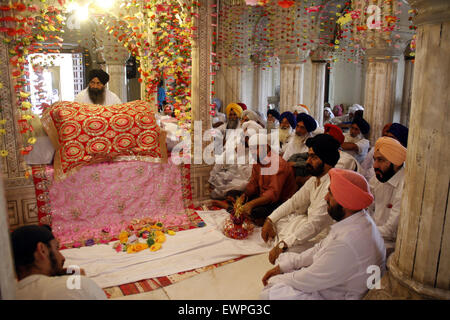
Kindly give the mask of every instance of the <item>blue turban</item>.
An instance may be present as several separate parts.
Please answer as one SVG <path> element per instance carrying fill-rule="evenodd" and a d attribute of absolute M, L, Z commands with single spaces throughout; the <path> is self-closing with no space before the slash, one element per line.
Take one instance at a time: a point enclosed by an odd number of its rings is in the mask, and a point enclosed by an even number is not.
<path fill-rule="evenodd" d="M 370 126 L 368 122 L 366 121 L 361 117 L 357 117 L 353 120 L 352 124 L 356 124 L 359 128 L 361 132 L 363 135 L 367 134 L 370 130 Z"/>
<path fill-rule="evenodd" d="M 287 119 L 289 123 L 293 130 L 294 129 L 295 129 L 297 123 L 295 117 L 293 113 L 289 111 L 285 111 L 287 112 L 283 112 L 280 116 L 280 121 L 279 119 L 280 124 L 281 122 L 284 118 L 288 118 Z"/>
<path fill-rule="evenodd" d="M 274 109 L 270 109 L 267 111 L 267 115 L 271 114 L 271 115 L 279 121 L 280 121 L 280 115 L 278 111 Z"/>
<path fill-rule="evenodd" d="M 406 127 L 398 123 L 392 123 L 392 124 L 388 130 L 387 132 L 388 132 L 395 136 L 395 137 L 406 149 L 407 145 L 408 135 L 409 131 L 408 127 Z"/>
<path fill-rule="evenodd" d="M 301 113 L 297 115 L 297 123 L 301 121 L 304 125 L 307 131 L 310 132 L 314 131 L 317 127 L 317 123 L 315 119 L 309 115 L 305 113 Z"/>

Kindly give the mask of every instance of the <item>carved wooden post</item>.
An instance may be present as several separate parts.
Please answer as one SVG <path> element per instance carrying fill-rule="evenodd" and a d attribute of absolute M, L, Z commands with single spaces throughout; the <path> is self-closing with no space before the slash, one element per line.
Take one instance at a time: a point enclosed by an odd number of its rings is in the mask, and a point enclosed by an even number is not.
<path fill-rule="evenodd" d="M 381 281 L 382 291 L 369 293 L 369 298 L 378 298 L 383 294 L 391 297 L 414 298 L 450 299 L 450 227 L 449 204 L 450 176 L 450 150 L 447 145 L 450 134 L 449 100 L 448 96 L 450 79 L 449 73 L 450 61 L 448 54 L 450 50 L 450 2 L 443 0 L 410 0 L 411 6 L 419 10 L 414 22 L 418 26 L 415 69 L 416 76 L 413 81 L 411 115 L 405 181 L 405 187 L 403 192 L 401 213 L 395 251 L 388 260 L 388 273 Z"/>

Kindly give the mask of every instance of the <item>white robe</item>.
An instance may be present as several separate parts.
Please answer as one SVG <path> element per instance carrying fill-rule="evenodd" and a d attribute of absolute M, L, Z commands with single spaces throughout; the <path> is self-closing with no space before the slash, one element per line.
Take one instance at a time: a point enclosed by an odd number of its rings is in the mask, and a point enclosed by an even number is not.
<path fill-rule="evenodd" d="M 105 88 L 105 101 L 102 105 L 109 106 L 107 105 L 121 104 L 122 102 L 118 96 L 114 93 L 109 90 L 109 89 Z M 79 103 L 86 104 L 93 104 L 93 103 L 90 98 L 88 92 L 88 88 L 86 88 L 80 92 L 75 98 L 74 101 Z"/>
<path fill-rule="evenodd" d="M 374 202 L 369 208 L 371 214 L 381 234 L 385 241 L 386 246 L 390 248 L 394 247 L 396 239 L 399 220 L 402 195 L 404 183 L 405 168 L 403 167 L 385 183 L 380 182 L 375 176 L 371 178 L 370 182 L 369 182 L 372 194 L 374 195 Z"/>
<path fill-rule="evenodd" d="M 381 278 L 385 270 L 386 252 L 382 238 L 374 222 L 364 209 L 343 220 L 334 224 L 326 238 L 312 248 L 300 254 L 291 252 L 282 253 L 276 261 L 282 273 L 272 277 L 268 281 L 268 285 L 262 290 L 261 299 L 280 299 L 338 300 L 362 299 L 376 278 L 372 276 L 379 269 Z"/>
<path fill-rule="evenodd" d="M 309 178 L 304 185 L 288 200 L 279 207 L 269 216 L 270 220 L 274 223 L 279 241 L 283 241 L 288 245 L 288 249 L 297 252 L 303 251 L 310 248 L 316 243 L 324 238 L 328 232 L 329 227 L 333 222 L 327 211 L 327 204 L 324 198 L 328 192 L 330 180 L 329 175 L 327 174 L 320 178 L 320 185 L 316 177 Z"/>
<path fill-rule="evenodd" d="M 348 153 L 342 150 L 339 150 L 340 157 L 338 162 L 335 166 L 335 168 L 337 168 L 351 170 L 355 171 L 359 173 L 362 173 L 361 166 L 357 160 L 352 156 Z"/>
<path fill-rule="evenodd" d="M 349 153 L 351 155 L 360 163 L 363 161 L 367 154 L 371 143 L 360 134 L 356 137 L 352 137 L 349 132 L 344 134 L 345 139 L 344 142 L 347 142 L 356 144 L 358 148 L 358 151 L 349 151 L 345 150 L 345 152 Z"/>
<path fill-rule="evenodd" d="M 85 276 L 79 276 L 79 288 L 75 287 L 76 281 L 72 280 L 74 276 L 58 276 L 50 277 L 40 274 L 34 274 L 23 279 L 16 284 L 16 299 L 21 300 L 102 300 L 107 298 L 103 290 L 91 279 Z M 68 284 L 74 285 L 73 289 L 68 288 Z"/>
<path fill-rule="evenodd" d="M 306 135 L 302 137 L 298 136 L 294 133 L 287 143 L 287 145 L 283 155 L 283 159 L 287 161 L 291 156 L 295 154 L 308 152 L 308 148 L 305 143 L 308 138 L 312 137 L 312 133 L 307 133 Z"/>

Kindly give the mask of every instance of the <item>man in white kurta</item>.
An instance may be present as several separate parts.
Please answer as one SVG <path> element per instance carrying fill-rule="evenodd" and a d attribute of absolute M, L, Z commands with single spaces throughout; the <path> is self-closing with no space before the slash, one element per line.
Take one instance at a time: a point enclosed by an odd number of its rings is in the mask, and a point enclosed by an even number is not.
<path fill-rule="evenodd" d="M 370 183 L 371 190 L 375 198 L 375 200 L 370 209 L 371 214 L 385 242 L 386 247 L 389 253 L 394 250 L 399 220 L 405 173 L 404 164 L 406 158 L 406 148 L 400 144 L 397 140 L 389 137 L 383 137 L 377 140 L 374 149 L 374 164 L 375 176 L 371 178 Z"/>
<path fill-rule="evenodd" d="M 122 102 L 117 95 L 106 88 L 106 84 L 108 83 L 109 79 L 109 75 L 101 69 L 94 69 L 89 72 L 88 78 L 88 87 L 83 90 L 75 97 L 74 101 L 79 103 L 86 104 L 96 104 L 108 106 L 108 105 L 121 104 Z"/>
<path fill-rule="evenodd" d="M 361 167 L 358 161 L 352 156 L 348 153 L 341 150 L 339 150 L 340 156 L 338 163 L 334 167 L 337 168 L 352 170 L 361 173 Z M 345 141 L 345 137 L 343 133 L 341 128 L 335 125 L 331 124 L 325 124 L 324 129 L 325 133 L 330 135 L 338 141 L 340 145 Z"/>
<path fill-rule="evenodd" d="M 307 168 L 312 176 L 293 196 L 274 211 L 266 220 L 262 229 L 261 234 L 264 241 L 268 242 L 272 239 L 275 239 L 275 245 L 269 254 L 269 260 L 272 264 L 280 253 L 288 250 L 291 251 L 300 252 L 310 248 L 316 243 L 325 237 L 328 231 L 328 227 L 333 223 L 327 212 L 327 205 L 324 197 L 328 191 L 329 181 L 328 171 L 336 164 L 339 158 L 338 150 L 339 146 L 338 142 L 330 136 L 325 134 L 320 134 L 308 140 L 308 151 Z"/>
<path fill-rule="evenodd" d="M 263 283 L 265 287 L 261 293 L 261 299 L 329 300 L 361 299 L 374 284 L 371 278 L 374 268 L 380 270 L 380 277 L 385 269 L 386 254 L 383 240 L 373 220 L 364 209 L 373 201 L 367 182 L 362 175 L 349 170 L 339 169 L 331 169 L 329 173 L 330 177 L 330 189 L 326 196 L 330 216 L 337 221 L 331 228 L 330 232 L 326 238 L 312 248 L 299 254 L 290 252 L 281 254 L 277 261 L 276 267 L 268 271 L 263 278 Z"/>
<path fill-rule="evenodd" d="M 16 271 L 17 276 L 19 280 L 16 285 L 16 299 L 23 300 L 89 300 L 106 299 L 106 296 L 102 289 L 91 279 L 83 275 L 83 269 L 66 271 L 63 267 L 65 259 L 58 249 L 58 243 L 48 226 L 29 225 L 18 228 L 11 235 L 11 243 Z M 77 274 L 70 275 L 66 275 L 74 272 Z"/>
<path fill-rule="evenodd" d="M 297 115 L 297 124 L 295 130 L 295 134 L 290 138 L 282 157 L 284 160 L 288 161 L 291 156 L 295 154 L 304 153 L 308 151 L 308 147 L 306 145 L 306 140 L 314 136 L 313 135 L 312 132 L 317 129 L 317 124 L 314 118 L 305 113 L 301 113 Z"/>
<path fill-rule="evenodd" d="M 370 126 L 364 119 L 360 118 L 355 118 L 352 124 L 348 133 L 344 134 L 345 139 L 341 146 L 344 151 L 349 153 L 352 156 L 360 163 L 363 161 L 367 154 L 370 146 L 370 142 L 362 136 L 368 134 Z"/>

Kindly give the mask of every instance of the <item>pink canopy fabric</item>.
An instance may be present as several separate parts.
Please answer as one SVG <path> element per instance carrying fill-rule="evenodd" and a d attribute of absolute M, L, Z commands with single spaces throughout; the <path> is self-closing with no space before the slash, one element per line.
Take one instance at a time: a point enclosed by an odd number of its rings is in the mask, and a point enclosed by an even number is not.
<path fill-rule="evenodd" d="M 86 241 L 97 243 L 106 242 L 112 240 L 135 219 L 144 218 L 150 218 L 158 222 L 162 222 L 165 227 L 172 227 L 178 230 L 188 229 L 195 226 L 196 221 L 192 207 L 192 197 L 189 180 L 189 168 L 185 166 L 178 166 L 169 161 L 165 164 L 152 163 L 135 161 L 124 162 L 102 163 L 84 167 L 72 176 L 60 182 L 53 182 L 53 169 L 48 167 L 39 173 L 34 175 L 38 202 L 42 203 L 39 209 L 40 222 L 51 224 L 54 234 L 63 246 L 69 247 L 86 245 Z M 38 182 L 35 177 L 42 177 Z M 48 179 L 42 179 L 44 175 Z"/>

